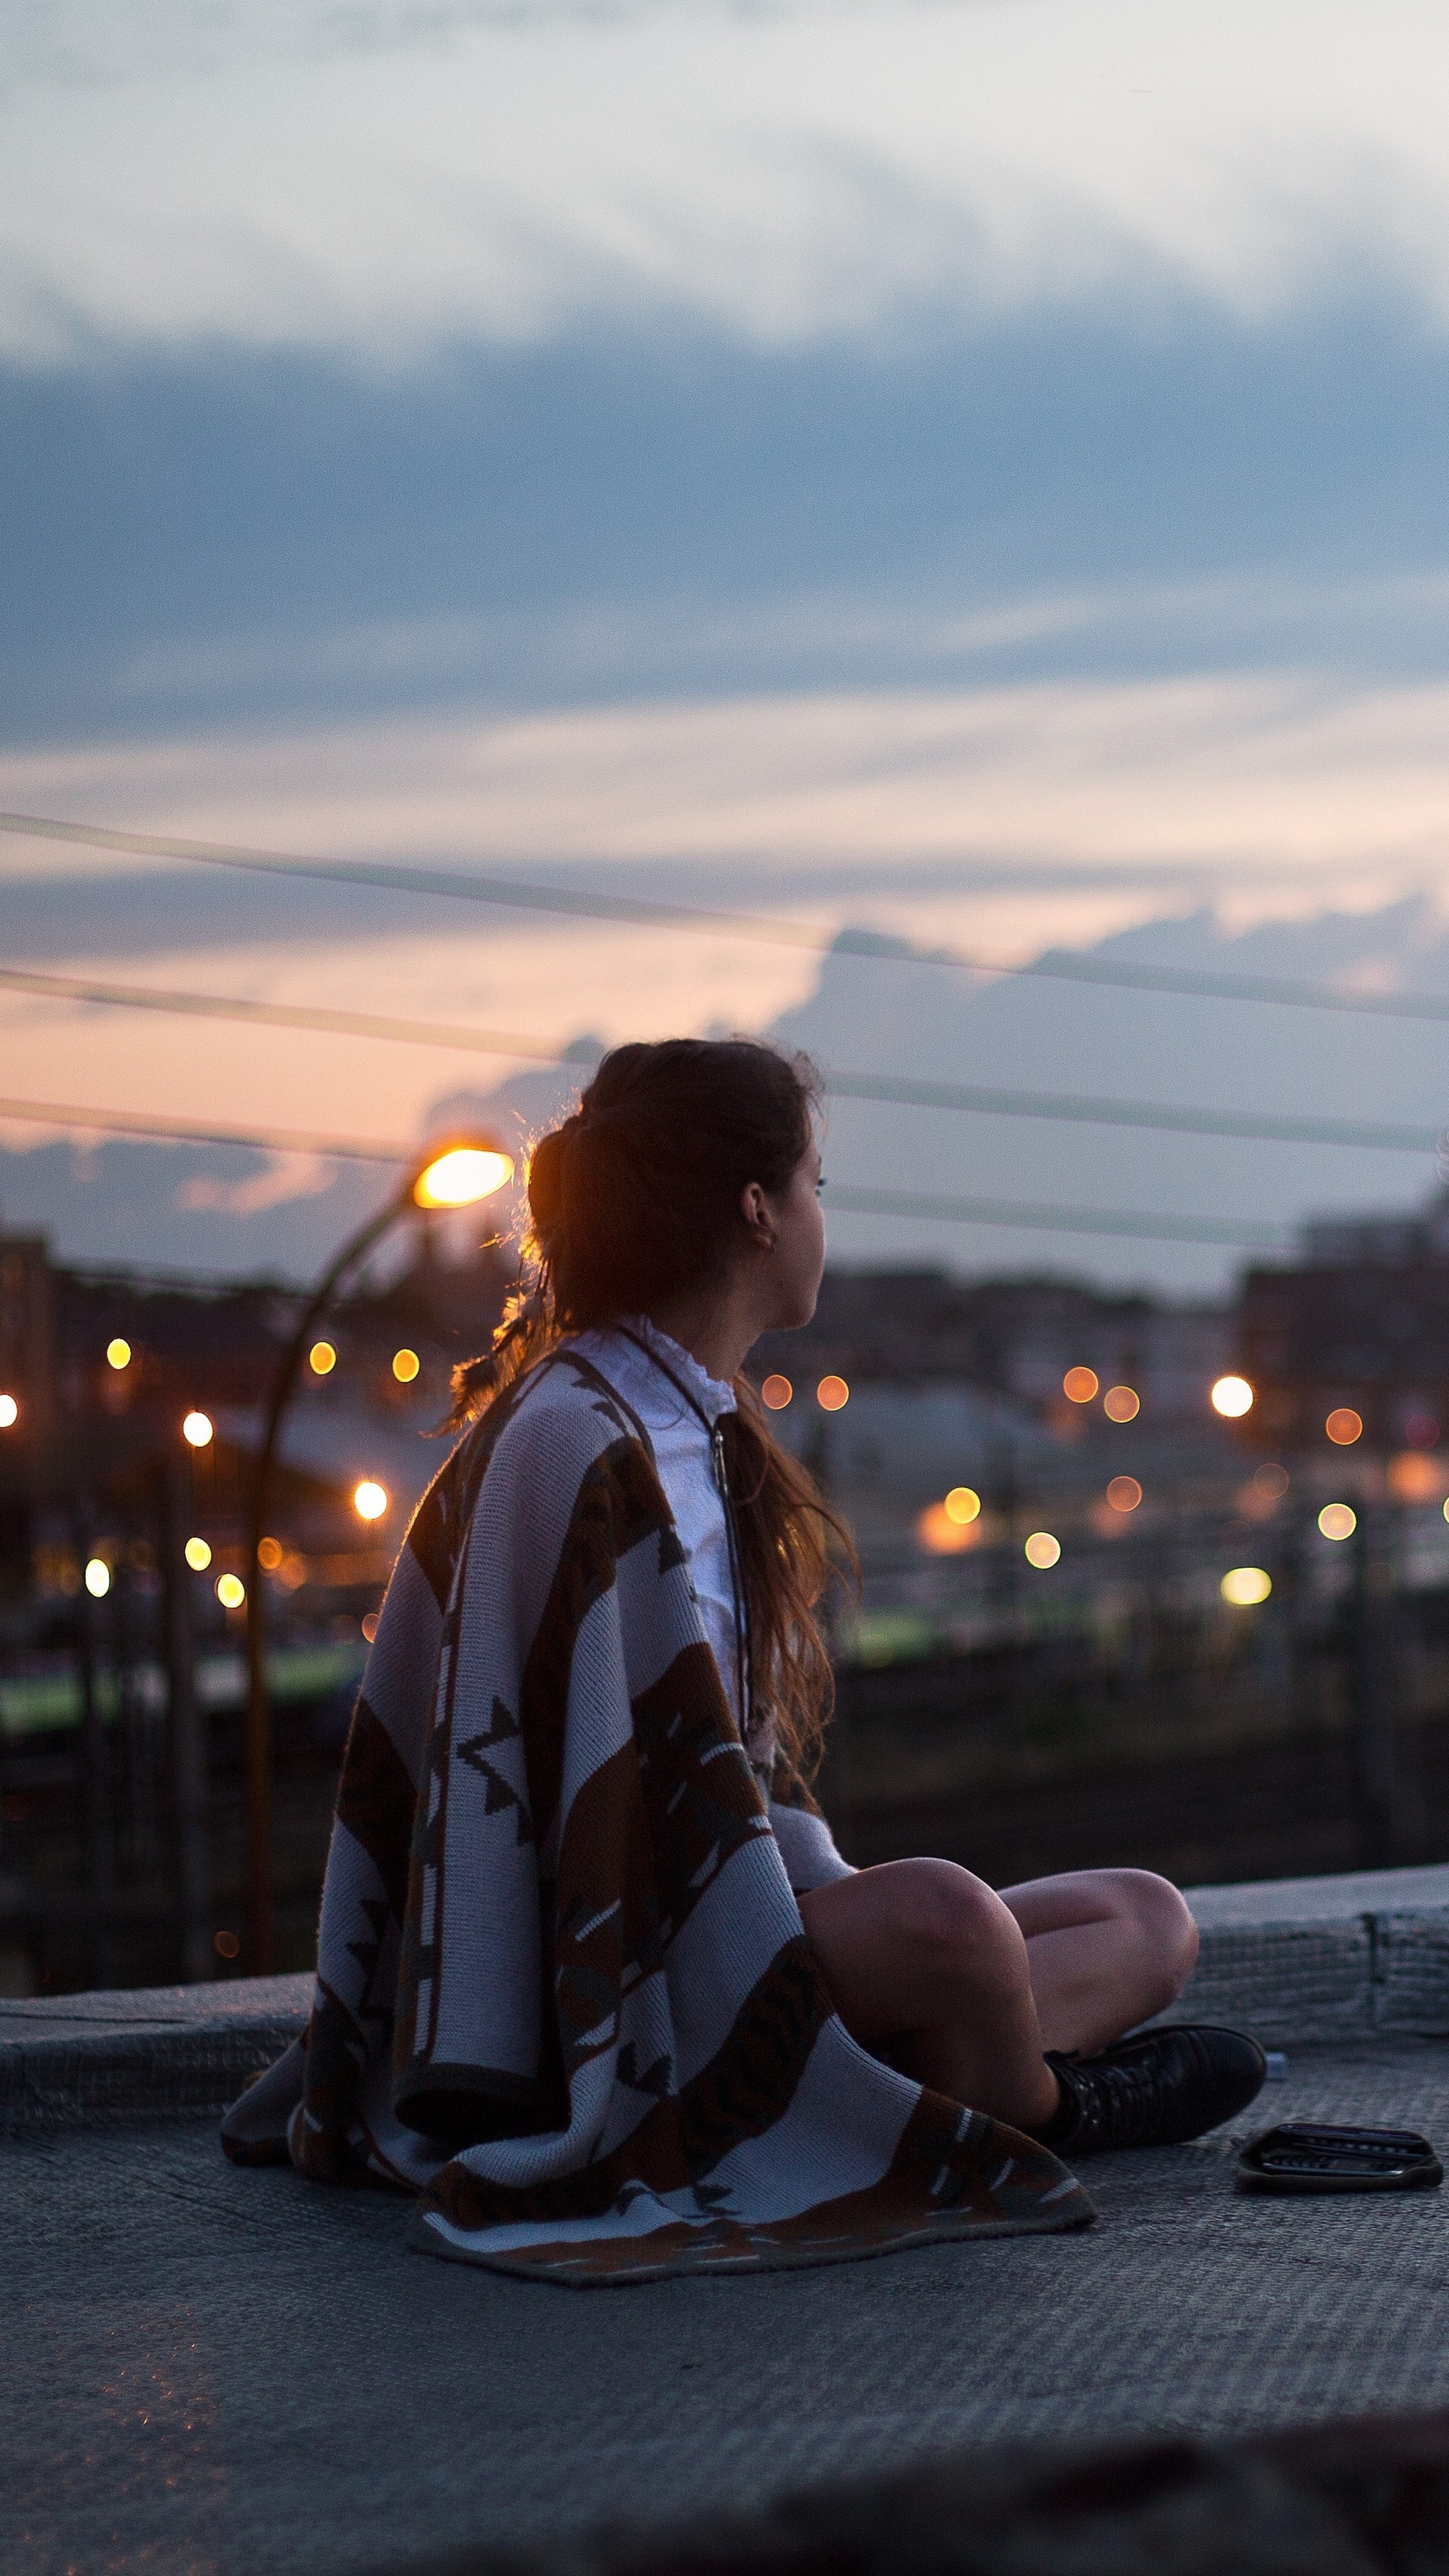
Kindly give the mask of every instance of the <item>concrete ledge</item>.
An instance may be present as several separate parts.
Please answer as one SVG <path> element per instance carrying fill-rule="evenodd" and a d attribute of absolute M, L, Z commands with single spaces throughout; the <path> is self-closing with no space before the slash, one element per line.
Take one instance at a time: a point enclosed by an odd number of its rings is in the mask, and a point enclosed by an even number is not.
<path fill-rule="evenodd" d="M 1202 1936 L 1199 1963 L 1185 1993 L 1163 2021 L 1212 2020 L 1243 2026 L 1269 2045 L 1290 2049 L 1400 2036 L 1449 2037 L 1449 1866 L 1188 1890 Z M 220 2112 L 306 2026 L 313 1978 L 302 1976 L 0 2003 L 0 2138 L 127 2118 Z"/>
<path fill-rule="evenodd" d="M 0 2002 L 0 2138 L 85 2126 L 104 2120 L 220 2111 L 305 2028 L 314 1983 L 311 1974 L 287 1977 Z"/>
<path fill-rule="evenodd" d="M 1246 2028 L 1271 2046 L 1324 2045 L 1377 2036 L 1449 2036 L 1449 1866 L 1187 1890 L 1202 1938 L 1198 1965 L 1181 1999 L 1163 2019 L 1225 2021 Z"/>

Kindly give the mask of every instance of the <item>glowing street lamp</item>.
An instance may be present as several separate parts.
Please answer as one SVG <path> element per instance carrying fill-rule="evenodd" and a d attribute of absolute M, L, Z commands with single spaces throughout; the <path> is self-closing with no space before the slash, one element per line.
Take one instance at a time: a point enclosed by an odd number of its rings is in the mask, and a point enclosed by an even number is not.
<path fill-rule="evenodd" d="M 513 1178 L 514 1159 L 485 1136 L 452 1136 L 431 1145 L 380 1209 L 365 1222 L 334 1257 L 306 1303 L 278 1367 L 254 1473 L 244 1593 L 247 1617 L 248 1683 L 247 1746 L 251 1963 L 254 1974 L 268 1974 L 273 1966 L 272 1809 L 272 1729 L 265 1673 L 265 1540 L 269 1483 L 283 1418 L 305 1360 L 315 1350 L 332 1352 L 333 1345 L 315 1339 L 332 1301 L 382 1237 L 406 1214 L 458 1210 L 495 1195 Z M 389 1506 L 384 1488 L 365 1479 L 352 1498 L 361 1518 L 381 1518 Z M 369 1513 L 361 1498 L 381 1495 L 380 1508 Z"/>
<path fill-rule="evenodd" d="M 457 1144 L 442 1149 L 421 1169 L 412 1185 L 412 1201 L 423 1210 L 453 1210 L 477 1203 L 501 1190 L 513 1176 L 513 1159 L 504 1152 L 471 1144 Z"/>

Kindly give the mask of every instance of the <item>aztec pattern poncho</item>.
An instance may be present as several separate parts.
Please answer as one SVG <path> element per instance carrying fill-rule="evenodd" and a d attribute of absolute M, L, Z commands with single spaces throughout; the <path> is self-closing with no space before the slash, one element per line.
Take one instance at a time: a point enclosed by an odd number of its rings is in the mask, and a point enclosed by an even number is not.
<path fill-rule="evenodd" d="M 517 1383 L 461 1442 L 418 1509 L 389 1587 L 347 1745 L 323 1896 L 315 2004 L 308 2032 L 228 2113 L 222 2141 L 237 2162 L 286 2161 L 316 2181 L 395 2184 L 417 2194 L 409 2241 L 442 2256 L 575 2284 L 816 2263 L 942 2239 L 1077 2227 L 1095 2214 L 1076 2179 L 1034 2141 L 913 2083 L 855 2043 L 833 2010 L 696 1608 L 689 1573 L 643 1431 L 603 1379 L 566 1345 Z M 781 1780 L 776 1794 L 804 1801 L 803 1785 Z"/>

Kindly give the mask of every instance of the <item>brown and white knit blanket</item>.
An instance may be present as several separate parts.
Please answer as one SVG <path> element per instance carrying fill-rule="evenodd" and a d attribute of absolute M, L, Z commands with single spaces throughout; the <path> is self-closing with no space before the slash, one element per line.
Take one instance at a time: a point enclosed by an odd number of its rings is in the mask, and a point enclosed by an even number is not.
<path fill-rule="evenodd" d="M 1074 2228 L 1095 2214 L 1077 2180 L 1035 2142 L 910 2081 L 856 2045 L 834 2012 L 714 1663 L 646 1436 L 605 1382 L 565 1345 L 514 1387 L 463 1440 L 420 1505 L 389 1586 L 346 1750 L 322 1903 L 316 2000 L 308 2032 L 227 2114 L 222 2142 L 238 2163 L 286 2161 L 316 2181 L 396 2184 L 418 2195 L 409 2238 L 417 2248 L 530 2276 L 583 2284 L 825 2262 L 946 2238 Z"/>

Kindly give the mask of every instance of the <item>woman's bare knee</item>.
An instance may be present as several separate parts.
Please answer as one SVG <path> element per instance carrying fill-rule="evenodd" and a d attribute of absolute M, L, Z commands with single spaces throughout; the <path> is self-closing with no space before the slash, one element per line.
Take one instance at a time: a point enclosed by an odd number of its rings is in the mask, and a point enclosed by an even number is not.
<path fill-rule="evenodd" d="M 859 2032 L 902 2032 L 969 2005 L 983 1993 L 1019 1987 L 1029 1993 L 1029 1971 L 1024 1940 L 1012 1916 L 989 1886 L 955 1864 L 931 1858 L 879 1865 L 801 1899 L 802 1921 L 848 2024 Z"/>
<path fill-rule="evenodd" d="M 974 1987 L 1026 1975 L 1025 1946 L 1015 1922 L 994 1891 L 964 1868 L 944 1860 L 924 1859 L 903 1865 L 894 1937 L 908 1986 L 932 2004 Z"/>
<path fill-rule="evenodd" d="M 1138 1930 L 1144 1962 L 1154 1979 L 1162 1997 L 1151 2009 L 1162 2010 L 1180 1995 L 1195 1964 L 1199 1943 L 1198 1928 L 1180 1891 L 1169 1881 L 1156 1873 L 1126 1868 L 1112 1873 L 1123 1910 Z"/>

